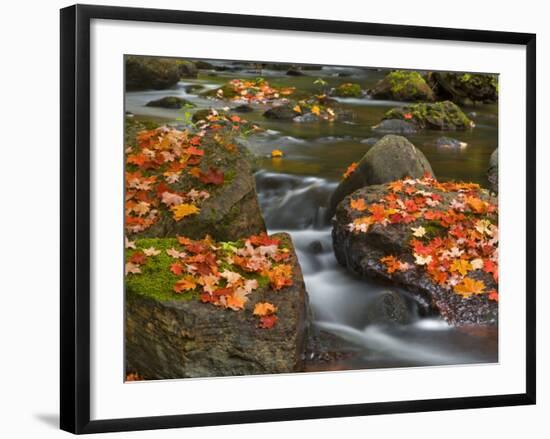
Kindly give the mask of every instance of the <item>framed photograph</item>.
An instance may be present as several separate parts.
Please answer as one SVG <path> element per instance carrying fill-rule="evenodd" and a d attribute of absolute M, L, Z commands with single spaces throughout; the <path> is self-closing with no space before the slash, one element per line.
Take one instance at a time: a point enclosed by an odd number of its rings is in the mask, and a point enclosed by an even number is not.
<path fill-rule="evenodd" d="M 535 38 L 533 34 L 195 12 L 76 5 L 61 10 L 61 428 L 74 433 L 87 433 L 535 404 Z"/>

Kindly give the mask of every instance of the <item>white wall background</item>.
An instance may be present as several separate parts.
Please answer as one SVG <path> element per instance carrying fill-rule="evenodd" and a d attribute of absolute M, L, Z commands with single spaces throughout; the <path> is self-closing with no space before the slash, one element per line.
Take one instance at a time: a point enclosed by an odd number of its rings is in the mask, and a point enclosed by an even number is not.
<path fill-rule="evenodd" d="M 60 437 L 66 434 L 57 430 L 58 414 L 58 375 L 59 195 L 58 103 L 59 89 L 58 9 L 71 3 L 57 0 L 46 2 L 28 0 L 4 4 L 1 16 L 0 110 L 2 117 L 0 189 L 1 193 L 0 247 L 0 433 L 4 437 Z M 538 33 L 538 223 L 543 226 L 549 212 L 544 204 L 550 189 L 543 173 L 550 154 L 541 147 L 549 142 L 544 123 L 550 115 L 543 105 L 550 96 L 550 88 L 544 83 L 550 72 L 550 36 L 544 2 L 529 0 L 515 2 L 463 0 L 456 2 L 393 0 L 389 2 L 360 2 L 356 0 L 340 0 L 336 2 L 298 2 L 291 0 L 280 0 L 267 3 L 255 0 L 192 2 L 163 0 L 151 1 L 89 1 L 88 3 L 302 17 L 527 32 Z M 102 435 L 108 437 L 172 438 L 185 434 L 187 438 L 256 437 L 270 438 L 312 436 L 321 438 L 348 437 L 398 437 L 417 438 L 510 437 L 530 434 L 534 437 L 542 437 L 550 431 L 550 423 L 547 417 L 550 410 L 550 381 L 547 374 L 549 350 L 548 345 L 550 325 L 545 320 L 545 308 L 550 302 L 544 295 L 550 283 L 539 275 L 538 290 L 539 402 L 537 406 L 415 414 L 248 425 Z M 539 226 L 538 270 L 541 275 L 548 260 L 542 253 L 542 248 L 550 243 L 548 232 Z"/>

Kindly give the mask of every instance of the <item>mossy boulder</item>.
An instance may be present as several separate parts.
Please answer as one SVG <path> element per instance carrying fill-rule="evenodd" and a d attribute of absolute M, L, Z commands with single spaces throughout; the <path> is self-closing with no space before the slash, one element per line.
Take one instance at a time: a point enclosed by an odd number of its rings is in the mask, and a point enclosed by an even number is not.
<path fill-rule="evenodd" d="M 397 70 L 389 73 L 382 80 L 377 83 L 370 93 L 373 98 L 403 101 L 434 101 L 434 95 L 432 90 L 424 78 L 418 72 L 414 71 Z"/>
<path fill-rule="evenodd" d="M 488 176 L 489 186 L 493 192 L 498 193 L 498 148 L 493 151 L 491 155 L 489 163 L 488 173 L 487 178 Z"/>
<path fill-rule="evenodd" d="M 339 97 L 361 97 L 363 93 L 360 85 L 356 83 L 343 83 L 332 90 L 331 95 Z"/>
<path fill-rule="evenodd" d="M 303 368 L 310 314 L 307 295 L 300 267 L 289 234 L 276 234 L 290 253 L 289 263 L 293 268 L 292 285 L 274 292 L 264 281 L 250 294 L 243 310 L 235 311 L 201 302 L 193 293 L 174 294 L 173 287 L 178 278 L 169 271 L 174 260 L 164 252 L 176 244 L 176 239 L 145 239 L 136 241 L 136 246 L 143 249 L 153 247 L 161 251 L 160 255 L 151 257 L 139 274 L 131 274 L 126 278 L 125 327 L 126 370 L 150 380 L 184 378 L 284 373 L 301 372 Z M 277 307 L 277 324 L 269 329 L 259 328 L 257 316 L 253 315 L 254 305 L 259 302 L 269 302 Z"/>
<path fill-rule="evenodd" d="M 199 69 L 209 70 L 214 69 L 214 65 L 209 62 L 202 60 L 195 60 L 194 62 L 196 67 Z"/>
<path fill-rule="evenodd" d="M 150 101 L 145 105 L 151 107 L 156 107 L 172 109 L 180 109 L 184 107 L 195 107 L 194 104 L 182 98 L 175 96 L 168 96 L 155 100 Z"/>
<path fill-rule="evenodd" d="M 438 99 L 445 100 L 450 100 L 460 105 L 471 105 L 479 103 L 495 103 L 498 99 L 498 76 L 493 74 L 431 72 L 428 79 Z"/>
<path fill-rule="evenodd" d="M 176 59 L 175 63 L 178 68 L 180 78 L 196 78 L 198 74 L 198 69 L 194 62 L 188 60 L 184 60 Z"/>
<path fill-rule="evenodd" d="M 370 206 L 377 205 L 387 196 L 396 196 L 389 184 L 364 187 L 347 196 L 338 206 L 334 217 L 332 234 L 334 251 L 337 261 L 353 274 L 366 279 L 373 279 L 395 287 L 402 288 L 416 296 L 423 307 L 423 313 L 439 315 L 451 325 L 468 327 L 475 325 L 498 326 L 498 302 L 491 299 L 489 291 L 499 288 L 492 275 L 479 268 L 468 267 L 467 276 L 477 282 L 483 282 L 484 290 L 483 294 L 459 295 L 452 288 L 434 281 L 424 266 L 416 263 L 411 249 L 412 227 L 424 227 L 426 236 L 420 239 L 427 245 L 431 239 L 439 238 L 445 240 L 448 236 L 448 229 L 439 224 L 421 217 L 410 223 L 371 224 L 365 232 L 357 232 L 350 229 L 349 225 L 368 214 Z M 417 190 L 424 190 L 441 198 L 438 205 L 430 209 L 434 212 L 447 212 L 451 209 L 452 203 L 464 194 L 463 189 L 449 190 L 441 190 L 436 187 L 416 184 Z M 381 259 L 390 256 L 407 265 L 406 269 L 389 270 Z M 468 211 L 466 218 L 489 220 L 498 225 L 498 214 L 479 214 Z M 498 201 L 482 188 L 476 195 L 476 199 L 496 205 Z M 363 211 L 351 208 L 351 200 L 363 199 L 367 208 Z"/>
<path fill-rule="evenodd" d="M 362 187 L 390 182 L 404 177 L 419 178 L 427 173 L 433 176 L 433 171 L 425 155 L 408 140 L 404 136 L 386 135 L 375 144 L 362 158 L 357 164 L 355 171 L 339 183 L 331 197 L 328 213 L 329 219 L 333 216 L 339 203 L 349 194 Z"/>
<path fill-rule="evenodd" d="M 403 120 L 414 125 L 419 129 L 448 130 L 464 130 L 472 128 L 475 126 L 474 122 L 466 116 L 459 106 L 450 101 L 445 101 L 434 103 L 420 103 L 394 108 L 385 113 L 382 120 Z"/>
<path fill-rule="evenodd" d="M 291 103 L 286 103 L 288 104 L 278 105 L 273 107 L 267 110 L 263 113 L 263 116 L 269 119 L 285 120 L 289 121 L 300 115 L 300 113 L 294 109 L 295 105 Z"/>
<path fill-rule="evenodd" d="M 162 89 L 166 89 L 175 86 L 181 77 L 181 71 L 175 59 L 150 57 L 128 56 L 125 61 L 126 90 Z"/>
<path fill-rule="evenodd" d="M 208 192 L 209 197 L 201 202 L 199 212 L 176 221 L 168 208 L 161 204 L 158 210 L 158 219 L 149 228 L 128 234 L 132 239 L 148 237 L 152 238 L 182 235 L 197 239 L 209 234 L 217 240 L 234 240 L 242 237 L 265 232 L 265 226 L 258 202 L 253 171 L 253 162 L 250 152 L 232 137 L 226 139 L 227 143 L 221 144 L 217 141 L 214 134 L 210 133 L 202 138 L 201 148 L 206 152 L 200 164 L 200 172 L 207 173 L 214 168 L 218 174 L 223 175 L 223 184 L 205 184 L 187 172 L 183 172 L 178 180 L 170 186 L 175 193 L 186 193 L 193 189 Z M 148 170 L 148 176 L 156 176 L 159 182 L 165 180 L 162 171 Z M 135 144 L 135 137 L 127 137 L 127 147 Z M 135 128 L 127 128 L 135 133 Z M 222 135 L 222 130 L 215 133 Z M 234 134 L 230 131 L 229 137 Z"/>

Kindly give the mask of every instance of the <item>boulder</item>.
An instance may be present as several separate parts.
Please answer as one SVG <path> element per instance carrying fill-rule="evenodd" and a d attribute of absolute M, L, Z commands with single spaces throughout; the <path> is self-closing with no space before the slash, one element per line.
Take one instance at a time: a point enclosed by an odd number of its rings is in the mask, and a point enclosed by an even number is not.
<path fill-rule="evenodd" d="M 452 149 L 457 150 L 465 148 L 468 144 L 465 142 L 463 142 L 453 138 L 443 136 L 438 138 L 437 138 L 435 143 L 438 148 L 448 149 Z"/>
<path fill-rule="evenodd" d="M 164 89 L 170 88 L 177 84 L 181 77 L 181 70 L 177 63 L 174 59 L 159 58 L 153 57 L 130 56 L 126 57 L 125 73 L 127 90 Z"/>
<path fill-rule="evenodd" d="M 349 83 L 344 83 L 338 86 L 331 91 L 331 96 L 344 97 L 361 97 L 363 93 L 360 85 L 356 83 L 351 83 L 347 82 Z"/>
<path fill-rule="evenodd" d="M 258 203 L 250 153 L 244 148 L 227 138 L 229 148 L 219 143 L 214 136 L 222 131 L 207 132 L 203 139 L 200 147 L 205 152 L 200 165 L 201 172 L 206 173 L 213 169 L 222 176 L 222 184 L 205 184 L 188 172 L 182 172 L 178 180 L 171 184 L 171 191 L 178 193 L 186 193 L 192 189 L 207 191 L 209 196 L 200 202 L 200 211 L 176 221 L 168 207 L 160 202 L 157 208 L 159 214 L 157 219 L 149 228 L 128 234 L 133 238 L 142 237 L 156 238 L 183 235 L 193 238 L 202 238 L 206 233 L 219 240 L 232 240 L 265 231 L 265 226 Z M 158 182 L 165 181 L 162 168 L 160 170 L 152 169 L 148 171 L 148 176 L 156 176 Z M 135 144 L 135 138 L 127 138 L 127 145 L 131 146 Z M 227 122 L 227 130 L 232 135 L 232 122 Z M 226 122 L 220 118 L 218 126 Z M 172 128 L 159 127 L 170 132 Z"/>
<path fill-rule="evenodd" d="M 243 105 L 239 105 L 231 109 L 232 111 L 240 113 L 248 113 L 253 111 L 253 109 L 250 105 L 242 104 Z"/>
<path fill-rule="evenodd" d="M 300 269 L 289 234 L 276 234 L 290 251 L 289 264 L 293 266 L 292 285 L 276 291 L 271 289 L 267 284 L 251 292 L 243 309 L 235 311 L 208 303 L 203 303 L 192 294 L 175 294 L 172 289 L 177 277 L 170 273 L 169 267 L 173 259 L 165 255 L 164 247 L 170 248 L 174 239 L 164 245 L 161 240 L 136 241 L 138 247 L 164 249 L 155 266 L 140 274 L 129 274 L 126 282 L 125 359 L 127 372 L 138 372 L 140 376 L 148 380 L 262 374 L 302 372 L 310 317 L 308 297 Z M 277 323 L 271 329 L 259 328 L 259 318 L 252 313 L 257 302 L 269 302 L 276 306 Z"/>
<path fill-rule="evenodd" d="M 328 214 L 329 218 L 333 216 L 337 206 L 347 195 L 364 186 L 386 183 L 405 177 L 419 178 L 427 173 L 433 176 L 433 170 L 423 153 L 404 137 L 392 135 L 386 135 L 375 144 L 363 157 L 358 163 L 355 171 L 341 182 L 332 194 Z"/>
<path fill-rule="evenodd" d="M 460 105 L 472 105 L 478 103 L 495 103 L 498 99 L 498 76 L 491 74 L 457 73 L 431 72 L 428 80 L 438 98 L 442 100 L 450 100 Z"/>
<path fill-rule="evenodd" d="M 403 101 L 434 101 L 434 96 L 433 91 L 425 80 L 418 72 L 399 70 L 391 72 L 375 85 L 370 94 L 373 98 Z"/>
<path fill-rule="evenodd" d="M 194 62 L 188 60 L 184 60 L 176 59 L 175 62 L 178 67 L 180 77 L 187 78 L 196 78 L 198 75 L 198 69 Z"/>
<path fill-rule="evenodd" d="M 203 85 L 199 84 L 192 84 L 185 86 L 185 89 L 186 93 L 194 94 L 199 91 L 204 89 L 205 88 Z"/>
<path fill-rule="evenodd" d="M 474 122 L 468 118 L 458 106 L 450 101 L 444 101 L 435 103 L 419 103 L 391 109 L 384 114 L 383 120 L 393 120 L 397 119 L 406 121 L 420 129 L 447 130 L 464 130 L 472 128 L 475 126 Z"/>
<path fill-rule="evenodd" d="M 479 237 L 459 245 L 458 239 L 451 234 L 449 226 L 444 225 L 447 220 L 459 221 L 460 230 L 474 230 L 474 226 L 491 224 L 488 229 L 492 235 L 494 225 L 498 224 L 497 199 L 476 185 L 447 183 L 442 186 L 430 178 L 406 183 L 367 186 L 351 194 L 338 204 L 333 223 L 332 237 L 336 260 L 354 274 L 366 278 L 378 280 L 404 289 L 417 296 L 421 302 L 426 304 L 432 312 L 441 316 L 450 324 L 457 326 L 480 325 L 498 325 L 498 303 L 493 295 L 498 288 L 495 277 L 484 269 L 485 260 L 494 260 L 498 251 L 498 242 L 488 247 L 488 238 Z M 403 216 L 388 217 L 384 222 L 370 218 L 371 222 L 362 229 L 355 229 L 356 224 L 367 224 L 366 217 L 370 216 L 370 208 L 375 205 L 383 207 L 387 196 L 399 198 L 405 205 L 417 195 L 407 195 L 394 184 L 413 184 L 415 189 L 428 197 L 437 196 L 440 201 L 428 210 L 439 213 L 443 216 L 428 220 L 421 214 L 411 221 L 402 221 Z M 474 293 L 466 289 L 458 290 L 453 287 L 452 276 L 456 276 L 457 285 L 467 279 L 475 284 L 481 281 L 482 290 Z M 366 208 L 361 210 L 352 207 L 351 200 L 364 199 Z M 448 264 L 444 274 L 448 276 L 435 282 L 433 273 L 442 275 L 439 264 Z M 464 217 L 452 216 L 458 213 L 457 200 L 464 205 Z M 470 263 L 469 258 L 481 258 L 481 268 Z M 425 264 L 435 262 L 434 272 L 429 273 Z M 428 252 L 429 257 L 424 253 L 417 258 L 414 251 Z M 474 250 L 484 256 L 470 256 Z M 445 252 L 447 244 L 454 247 Z M 441 248 L 435 247 L 438 238 Z M 429 184 L 422 183 L 429 180 L 435 183 Z M 424 232 L 415 235 L 418 230 Z"/>
<path fill-rule="evenodd" d="M 391 290 L 383 292 L 370 303 L 367 311 L 368 323 L 381 325 L 406 324 L 412 320 L 407 302 L 402 295 L 395 291 Z"/>
<path fill-rule="evenodd" d="M 493 151 L 491 155 L 489 164 L 488 175 L 489 187 L 493 192 L 498 193 L 498 148 Z"/>
<path fill-rule="evenodd" d="M 300 113 L 294 110 L 295 105 L 290 103 L 281 105 L 275 106 L 267 110 L 263 114 L 263 116 L 269 119 L 285 120 L 290 121 L 294 119 L 295 117 L 300 115 Z"/>
<path fill-rule="evenodd" d="M 303 76 L 306 74 L 297 68 L 290 68 L 286 73 L 287 76 Z"/>
<path fill-rule="evenodd" d="M 168 96 L 155 100 L 149 101 L 145 106 L 152 107 L 156 107 L 172 109 L 180 109 L 184 107 L 195 107 L 194 104 L 182 98 L 175 96 Z"/>
<path fill-rule="evenodd" d="M 386 134 L 399 134 L 403 135 L 416 133 L 418 131 L 416 126 L 413 124 L 404 120 L 396 119 L 388 119 L 380 121 L 380 123 L 372 127 L 372 130 L 377 133 Z"/>
<path fill-rule="evenodd" d="M 202 60 L 196 60 L 194 63 L 198 69 L 211 70 L 215 68 L 214 65 L 206 61 Z"/>

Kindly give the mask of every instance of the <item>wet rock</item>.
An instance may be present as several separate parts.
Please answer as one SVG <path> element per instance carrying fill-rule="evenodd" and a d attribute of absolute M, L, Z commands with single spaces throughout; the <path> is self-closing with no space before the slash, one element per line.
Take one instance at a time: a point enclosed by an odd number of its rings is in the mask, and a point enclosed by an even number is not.
<path fill-rule="evenodd" d="M 165 89 L 170 88 L 177 84 L 181 77 L 181 70 L 176 61 L 173 59 L 150 57 L 128 56 L 126 60 L 125 70 L 126 90 Z"/>
<path fill-rule="evenodd" d="M 301 113 L 294 111 L 294 105 L 290 104 L 284 104 L 282 105 L 274 106 L 263 113 L 263 116 L 269 119 L 286 120 L 291 121 Z"/>
<path fill-rule="evenodd" d="M 246 150 L 240 148 L 230 151 L 209 136 L 204 136 L 201 147 L 207 151 L 201 163 L 201 169 L 205 171 L 213 168 L 224 174 L 224 182 L 220 185 L 208 185 L 206 189 L 210 197 L 201 202 L 200 210 L 198 214 L 188 216 L 176 222 L 171 214 L 161 214 L 158 220 L 150 227 L 143 231 L 130 234 L 132 239 L 144 237 L 157 238 L 184 235 L 194 239 L 201 239 L 207 234 L 218 240 L 233 240 L 265 231 L 265 226 L 257 198 L 255 182 L 250 155 Z M 199 184 L 196 178 L 187 173 L 182 173 L 178 181 L 172 184 L 172 189 L 178 193 L 185 193 Z M 127 145 L 132 145 L 132 138 L 127 138 Z M 163 178 L 161 173 L 157 180 L 162 182 Z M 150 175 L 154 175 L 154 171 L 150 171 Z M 128 133 L 133 131 L 127 128 Z"/>
<path fill-rule="evenodd" d="M 472 128 L 476 125 L 469 119 L 457 105 L 450 101 L 444 101 L 433 103 L 419 103 L 391 109 L 383 115 L 383 120 L 393 120 L 397 119 L 406 121 L 420 129 L 449 130 L 464 130 Z"/>
<path fill-rule="evenodd" d="M 382 325 L 395 324 L 406 324 L 411 321 L 411 317 L 408 305 L 405 299 L 396 291 L 385 291 L 368 306 L 367 315 L 369 324 L 378 324 Z"/>
<path fill-rule="evenodd" d="M 404 137 L 392 135 L 386 135 L 375 144 L 363 157 L 358 163 L 356 170 L 339 184 L 331 197 L 328 214 L 331 218 L 338 204 L 349 194 L 364 186 L 385 183 L 406 177 L 419 178 L 426 173 L 433 175 L 433 170 L 423 153 Z"/>
<path fill-rule="evenodd" d="M 286 73 L 287 76 L 303 76 L 306 74 L 300 70 L 295 68 L 290 68 Z"/>
<path fill-rule="evenodd" d="M 357 357 L 360 353 L 360 348 L 348 341 L 332 333 L 319 328 L 314 324 L 310 327 L 305 358 L 304 371 L 310 372 L 321 371 L 347 370 L 351 369 L 349 360 Z"/>
<path fill-rule="evenodd" d="M 488 179 L 490 188 L 493 192 L 498 193 L 498 147 L 491 155 L 489 164 L 488 175 Z"/>
<path fill-rule="evenodd" d="M 194 104 L 182 98 L 174 96 L 168 96 L 156 100 L 150 101 L 145 106 L 152 107 L 157 107 L 171 109 L 180 109 L 184 107 L 194 107 Z"/>
<path fill-rule="evenodd" d="M 210 70 L 214 69 L 214 65 L 206 61 L 201 60 L 197 60 L 196 59 L 195 64 L 198 69 Z"/>
<path fill-rule="evenodd" d="M 323 252 L 324 250 L 322 243 L 318 240 L 315 240 L 308 244 L 307 249 L 311 254 L 319 254 Z"/>
<path fill-rule="evenodd" d="M 232 108 L 232 111 L 240 113 L 248 113 L 253 111 L 253 108 L 249 105 L 243 104 L 236 107 Z"/>
<path fill-rule="evenodd" d="M 466 298 L 434 282 L 421 265 L 415 265 L 410 249 L 411 227 L 424 226 L 429 229 L 428 220 L 419 220 L 410 224 L 389 224 L 385 226 L 376 223 L 370 227 L 366 233 L 355 233 L 349 230 L 348 225 L 365 213 L 350 208 L 350 199 L 364 198 L 367 206 L 377 202 L 392 191 L 387 185 L 374 185 L 361 188 L 347 197 L 338 205 L 333 223 L 332 237 L 335 256 L 339 263 L 354 274 L 365 278 L 374 279 L 402 288 L 418 296 L 421 301 L 428 303 L 432 311 L 442 316 L 449 324 L 457 326 L 478 325 L 498 325 L 498 303 L 489 299 L 487 294 L 477 295 Z M 380 259 L 391 254 L 400 260 L 410 264 L 411 268 L 405 271 L 397 271 L 390 274 Z M 437 209 L 443 211 L 448 210 L 452 201 L 458 196 L 458 191 L 441 191 L 435 188 L 429 188 L 443 198 Z M 487 291 L 498 287 L 491 275 L 481 270 L 469 272 L 475 279 L 483 281 Z M 498 201 L 485 190 L 481 190 L 478 197 L 495 205 Z"/>
<path fill-rule="evenodd" d="M 498 99 L 498 76 L 489 74 L 432 72 L 429 76 L 428 80 L 439 99 L 444 100 L 450 100 L 460 105 L 470 105 L 478 103 L 495 103 Z"/>
<path fill-rule="evenodd" d="M 396 119 L 386 119 L 388 120 L 383 120 L 378 124 L 372 127 L 372 130 L 378 133 L 406 134 L 413 134 L 417 132 L 416 126 L 404 120 Z"/>
<path fill-rule="evenodd" d="M 370 94 L 373 98 L 403 101 L 434 101 L 434 95 L 430 87 L 423 77 L 418 72 L 399 70 L 390 73 L 375 85 Z"/>
<path fill-rule="evenodd" d="M 195 94 L 193 93 L 203 90 L 205 87 L 203 85 L 199 84 L 192 84 L 185 86 L 185 89 L 186 93 Z"/>
<path fill-rule="evenodd" d="M 343 97 L 361 97 L 363 94 L 363 92 L 360 85 L 355 83 L 343 83 L 332 90 L 331 93 L 332 96 Z"/>
<path fill-rule="evenodd" d="M 293 121 L 298 123 L 302 123 L 315 122 L 319 120 L 317 116 L 312 113 L 307 113 L 300 115 L 293 118 Z"/>
<path fill-rule="evenodd" d="M 178 67 L 179 73 L 181 78 L 196 78 L 198 74 L 198 69 L 194 62 L 186 60 L 180 60 L 178 59 L 174 61 Z"/>
<path fill-rule="evenodd" d="M 234 311 L 199 302 L 198 298 L 165 300 L 141 290 L 135 290 L 129 283 L 126 292 L 126 313 L 125 330 L 126 370 L 137 371 L 146 379 L 164 379 L 284 373 L 303 371 L 310 315 L 307 295 L 300 268 L 288 234 L 276 234 L 290 244 L 291 254 L 290 262 L 293 266 L 293 286 L 275 292 L 267 287 L 256 290 L 250 294 L 249 299 L 243 311 Z M 255 303 L 268 301 L 277 307 L 277 324 L 271 329 L 258 328 L 258 319 L 252 314 Z"/>
<path fill-rule="evenodd" d="M 436 146 L 440 148 L 457 149 L 462 149 L 468 146 L 467 142 L 463 142 L 453 138 L 443 136 L 436 139 Z"/>

